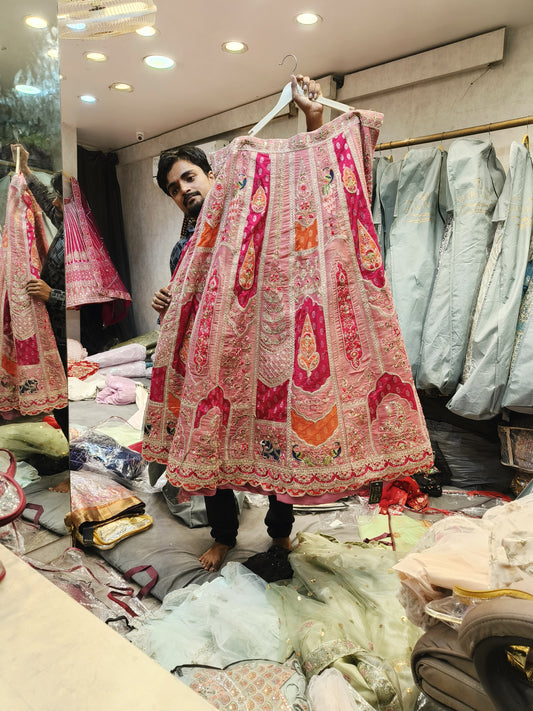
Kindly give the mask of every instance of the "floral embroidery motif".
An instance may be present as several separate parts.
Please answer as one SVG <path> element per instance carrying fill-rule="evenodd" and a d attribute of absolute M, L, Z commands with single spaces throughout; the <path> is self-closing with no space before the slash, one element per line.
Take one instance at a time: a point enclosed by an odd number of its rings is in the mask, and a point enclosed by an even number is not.
<path fill-rule="evenodd" d="M 364 268 L 369 271 L 374 271 L 382 266 L 382 257 L 378 246 L 368 231 L 360 221 L 357 221 L 359 240 L 359 248 L 361 259 L 361 263 Z"/>
<path fill-rule="evenodd" d="M 345 187 L 348 192 L 354 194 L 358 194 L 357 180 L 355 175 L 353 171 L 349 167 L 345 166 L 343 170 L 343 174 L 342 179 Z"/>
<path fill-rule="evenodd" d="M 194 370 L 198 375 L 202 372 L 207 362 L 207 353 L 208 349 L 210 332 L 212 324 L 212 320 L 219 282 L 216 268 L 208 283 L 205 296 L 204 307 L 200 319 L 194 359 Z"/>
<path fill-rule="evenodd" d="M 252 199 L 251 206 L 252 210 L 257 213 L 263 213 L 266 207 L 267 199 L 265 191 L 263 187 L 259 186 L 254 195 Z"/>
<path fill-rule="evenodd" d="M 344 346 L 346 356 L 355 368 L 358 367 L 362 354 L 362 350 L 360 341 L 351 297 L 349 292 L 347 275 L 341 264 L 337 263 L 336 281 L 337 285 L 339 312 L 341 323 Z"/>
<path fill-rule="evenodd" d="M 299 341 L 299 347 L 297 359 L 298 366 L 306 371 L 308 378 L 312 371 L 316 369 L 320 361 L 320 356 L 316 349 L 316 340 L 309 315 L 307 313 L 304 323 L 301 335 Z"/>
<path fill-rule="evenodd" d="M 239 283 L 242 288 L 248 290 L 252 288 L 254 282 L 255 270 L 255 251 L 253 239 L 251 239 L 246 254 L 239 273 Z"/>

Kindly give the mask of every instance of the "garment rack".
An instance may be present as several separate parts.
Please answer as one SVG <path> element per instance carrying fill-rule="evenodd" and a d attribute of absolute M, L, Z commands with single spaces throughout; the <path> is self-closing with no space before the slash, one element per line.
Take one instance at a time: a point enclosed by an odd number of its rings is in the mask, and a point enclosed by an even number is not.
<path fill-rule="evenodd" d="M 29 167 L 31 171 L 36 171 L 53 175 L 56 171 L 51 170 L 39 167 L 37 167 L 27 166 Z M 3 160 L 5 159 L 0 159 L 0 165 L 10 166 L 15 169 L 15 164 L 13 161 Z"/>
<path fill-rule="evenodd" d="M 376 146 L 375 150 L 379 151 L 383 150 L 387 151 L 392 149 L 457 138 L 482 133 L 489 133 L 500 130 L 533 124 L 533 115 L 519 118 L 460 129 L 433 134 L 419 137 L 381 143 Z"/>

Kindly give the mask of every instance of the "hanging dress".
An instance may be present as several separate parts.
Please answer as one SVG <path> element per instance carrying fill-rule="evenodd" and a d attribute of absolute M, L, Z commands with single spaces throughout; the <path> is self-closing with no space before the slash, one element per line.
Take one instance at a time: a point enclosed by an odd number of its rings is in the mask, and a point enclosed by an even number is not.
<path fill-rule="evenodd" d="M 72 197 L 64 200 L 65 244 L 65 271 L 67 308 L 74 309 L 86 304 L 103 303 L 102 314 L 103 325 L 108 326 L 118 322 L 124 317 L 131 302 L 131 297 L 124 285 L 108 253 L 93 215 L 76 179 L 71 177 Z"/>
<path fill-rule="evenodd" d="M 461 384 L 447 406 L 454 413 L 472 419 L 490 419 L 500 412 L 504 393 L 508 379 L 532 235 L 533 191 L 533 164 L 527 148 L 523 145 L 513 142 L 511 146 L 509 171 L 492 220 L 497 223 L 496 233 L 488 261 L 483 274 L 470 334 Z"/>
<path fill-rule="evenodd" d="M 241 136 L 214 156 L 216 179 L 207 197 L 194 233 L 171 282 L 171 305 L 163 320 L 152 372 L 151 391 L 145 417 L 144 458 L 167 464 L 167 475 L 172 484 L 193 492 L 211 494 L 219 487 L 275 494 L 281 501 L 336 500 L 377 479 L 392 479 L 431 466 L 431 446 L 412 379 L 374 231 L 369 202 L 373 150 L 382 116 L 371 112 L 349 112 L 311 133 L 271 141 Z"/>
<path fill-rule="evenodd" d="M 488 141 L 476 139 L 459 139 L 451 144 L 448 155 L 447 170 L 451 201 L 450 208 L 452 219 L 447 227 L 440 251 L 437 273 L 424 323 L 420 361 L 416 381 L 418 389 L 438 389 L 444 396 L 454 393 L 462 372 L 472 317 L 481 280 L 495 232 L 492 215 L 505 181 L 505 171 L 496 157 L 493 145 Z"/>
<path fill-rule="evenodd" d="M 45 302 L 31 297 L 26 292 L 25 287 L 30 278 L 39 279 L 41 266 L 45 261 L 47 249 L 43 223 L 39 208 L 29 190 L 22 174 L 16 174 L 12 179 L 7 202 L 6 219 L 0 249 L 0 322 L 2 329 L 0 341 L 0 412 L 15 410 L 24 415 L 35 415 L 66 407 L 68 403 L 66 377 L 52 330 Z"/>
<path fill-rule="evenodd" d="M 390 164 L 392 160 L 392 157 L 387 158 L 379 156 L 373 160 L 372 183 L 372 218 L 384 264 L 386 260 L 385 249 L 385 230 L 383 210 L 379 196 L 382 177 L 385 170 Z"/>
<path fill-rule="evenodd" d="M 389 243 L 387 250 L 387 275 L 390 281 L 393 298 L 412 371 L 415 378 L 418 369 L 423 326 L 436 272 L 439 250 L 444 231 L 446 218 L 446 154 L 438 148 L 424 148 L 409 151 L 401 162 L 394 221 L 390 230 Z"/>

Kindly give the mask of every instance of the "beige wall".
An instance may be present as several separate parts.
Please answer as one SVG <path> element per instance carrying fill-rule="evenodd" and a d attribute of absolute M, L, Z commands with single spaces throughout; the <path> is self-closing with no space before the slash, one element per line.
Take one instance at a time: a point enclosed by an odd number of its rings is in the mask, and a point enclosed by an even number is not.
<path fill-rule="evenodd" d="M 336 95 L 342 102 L 383 112 L 385 118 L 379 142 L 396 140 L 520 117 L 533 114 L 533 24 L 523 28 L 456 44 L 390 63 L 384 67 L 357 73 L 345 78 L 345 85 Z M 187 143 L 200 143 L 214 139 L 227 140 L 244 133 L 275 104 L 275 96 L 170 132 L 151 140 L 119 151 L 118 175 L 121 188 L 126 234 L 130 258 L 136 320 L 139 334 L 156 327 L 156 315 L 150 306 L 153 291 L 169 282 L 169 253 L 179 236 L 181 216 L 177 207 L 152 181 L 152 159 L 165 149 Z M 270 123 L 261 133 L 262 137 L 285 137 L 302 130 L 301 120 L 287 114 Z M 512 140 L 521 140 L 527 129 L 517 128 L 492 133 L 492 137 L 499 159 L 507 168 L 509 148 Z M 392 153 L 396 161 L 405 153 L 405 149 L 395 149 Z M 323 85 L 335 88 L 328 77 Z M 372 87 L 378 87 L 378 93 L 372 92 Z"/>

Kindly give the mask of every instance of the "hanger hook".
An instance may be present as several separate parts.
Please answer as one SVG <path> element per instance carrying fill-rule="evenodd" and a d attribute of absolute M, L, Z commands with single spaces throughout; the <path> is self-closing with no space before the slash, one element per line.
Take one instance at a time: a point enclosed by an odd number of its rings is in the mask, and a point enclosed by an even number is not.
<path fill-rule="evenodd" d="M 294 75 L 296 74 L 296 70 L 298 62 L 297 58 L 294 54 L 290 53 L 287 53 L 283 58 L 279 64 L 281 66 L 288 57 L 293 57 L 295 62 L 294 67 L 292 73 Z"/>

